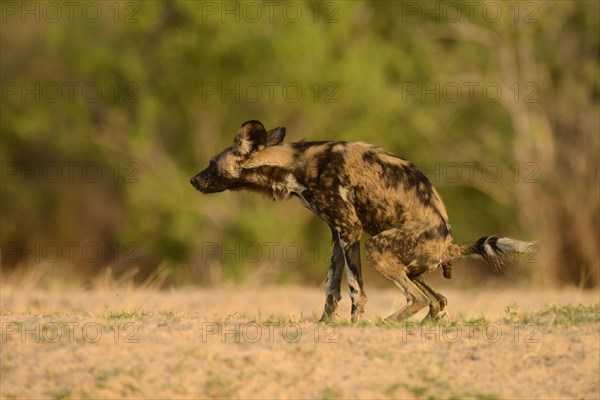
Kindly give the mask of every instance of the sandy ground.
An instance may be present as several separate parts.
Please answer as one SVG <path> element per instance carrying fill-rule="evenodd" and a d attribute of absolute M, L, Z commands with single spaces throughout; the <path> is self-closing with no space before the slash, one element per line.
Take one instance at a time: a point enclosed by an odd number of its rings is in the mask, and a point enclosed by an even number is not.
<path fill-rule="evenodd" d="M 448 296 L 451 319 L 462 322 L 453 327 L 408 325 L 382 326 L 377 320 L 390 314 L 405 302 L 398 291 L 370 290 L 364 323 L 354 327 L 348 323 L 349 309 L 347 294 L 341 301 L 339 325 L 331 326 L 314 323 L 323 308 L 324 293 L 318 288 L 284 287 L 179 290 L 170 292 L 134 290 L 74 291 L 33 291 L 2 287 L 1 302 L 2 339 L 0 388 L 2 398 L 333 398 L 600 398 L 600 327 L 595 321 L 562 326 L 536 322 L 515 326 L 504 320 L 506 305 L 517 304 L 519 312 L 533 312 L 552 304 L 597 304 L 599 292 L 526 290 L 443 291 Z M 476 320 L 483 314 L 487 320 L 476 327 L 464 323 L 464 319 Z"/>

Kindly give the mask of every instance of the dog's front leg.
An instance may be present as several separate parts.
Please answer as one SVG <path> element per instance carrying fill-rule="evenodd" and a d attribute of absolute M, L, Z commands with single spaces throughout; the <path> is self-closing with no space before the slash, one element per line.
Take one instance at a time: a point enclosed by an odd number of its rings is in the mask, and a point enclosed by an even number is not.
<path fill-rule="evenodd" d="M 351 320 L 352 324 L 358 322 L 364 311 L 364 307 L 367 301 L 367 297 L 364 289 L 361 268 L 360 245 L 360 232 L 349 232 L 339 231 L 338 235 L 344 258 L 346 274 L 350 295 L 352 301 Z"/>
<path fill-rule="evenodd" d="M 341 289 L 340 291 L 343 270 L 345 263 L 344 254 L 340 244 L 338 233 L 335 229 L 332 228 L 332 253 L 331 262 L 326 281 L 326 300 L 323 314 L 320 321 L 332 321 L 335 319 L 335 315 L 339 300 L 341 299 Z"/>
<path fill-rule="evenodd" d="M 367 297 L 364 289 L 361 271 L 360 250 L 360 243 L 359 241 L 344 247 L 344 253 L 346 260 L 345 266 L 350 295 L 352 301 L 351 320 L 352 324 L 358 322 L 364 311 L 364 307 L 367 301 Z"/>

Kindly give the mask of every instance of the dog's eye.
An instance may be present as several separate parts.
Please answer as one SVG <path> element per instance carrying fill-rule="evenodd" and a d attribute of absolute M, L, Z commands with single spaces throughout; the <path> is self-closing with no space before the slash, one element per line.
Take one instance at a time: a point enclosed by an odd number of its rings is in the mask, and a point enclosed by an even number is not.
<path fill-rule="evenodd" d="M 217 162 L 213 160 L 211 160 L 209 164 L 209 168 L 214 171 L 218 171 L 219 170 L 219 166 Z"/>

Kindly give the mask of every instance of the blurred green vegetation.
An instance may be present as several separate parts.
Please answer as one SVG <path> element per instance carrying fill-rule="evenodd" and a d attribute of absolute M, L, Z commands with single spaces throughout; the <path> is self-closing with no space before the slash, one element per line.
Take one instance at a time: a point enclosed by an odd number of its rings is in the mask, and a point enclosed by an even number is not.
<path fill-rule="evenodd" d="M 215 154 L 230 144 L 241 122 L 256 118 L 269 127 L 287 126 L 287 141 L 331 139 L 372 142 L 421 165 L 445 199 L 457 242 L 467 242 L 489 233 L 539 241 L 540 253 L 525 274 L 531 282 L 596 286 L 599 281 L 598 241 L 599 3 L 595 2 L 363 2 L 260 2 L 153 1 L 149 2 L 85 2 L 75 8 L 71 17 L 63 7 L 58 18 L 48 2 L 26 2 L 32 13 L 24 13 L 24 2 L 5 2 L 2 8 L 1 54 L 2 104 L 0 123 L 2 146 L 1 227 L 3 272 L 51 261 L 57 270 L 89 277 L 110 266 L 118 275 L 137 271 L 140 282 L 162 270 L 173 284 L 212 284 L 224 281 L 319 282 L 324 279 L 330 248 L 328 227 L 295 202 L 273 203 L 252 193 L 240 192 L 203 196 L 194 190 L 188 180 Z M 53 243 L 63 250 L 56 263 L 48 244 Z M 477 281 L 488 276 L 473 267 Z M 57 165 L 62 175 L 52 180 Z"/>

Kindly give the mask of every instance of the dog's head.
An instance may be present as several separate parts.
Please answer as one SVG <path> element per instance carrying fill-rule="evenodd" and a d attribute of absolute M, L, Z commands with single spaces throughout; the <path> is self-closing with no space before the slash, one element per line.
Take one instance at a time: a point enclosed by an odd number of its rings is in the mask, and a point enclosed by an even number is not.
<path fill-rule="evenodd" d="M 241 188 L 245 182 L 241 176 L 243 163 L 249 159 L 252 155 L 268 146 L 273 146 L 281 144 L 285 136 L 285 127 L 279 127 L 267 132 L 261 122 L 253 120 L 242 124 L 234 140 L 234 144 L 212 158 L 207 168 L 197 174 L 191 178 L 190 183 L 198 190 L 203 193 L 212 193 L 221 192 L 225 190 L 232 190 Z"/>

